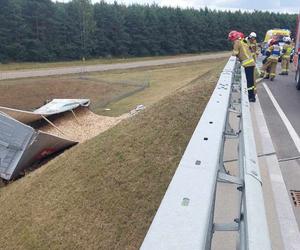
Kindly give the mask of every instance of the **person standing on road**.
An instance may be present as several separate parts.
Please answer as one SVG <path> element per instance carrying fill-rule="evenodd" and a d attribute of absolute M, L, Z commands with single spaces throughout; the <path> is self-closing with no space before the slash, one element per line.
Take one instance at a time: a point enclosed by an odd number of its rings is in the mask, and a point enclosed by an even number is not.
<path fill-rule="evenodd" d="M 252 55 L 256 63 L 257 57 L 259 54 L 257 42 L 256 40 L 257 36 L 255 32 L 251 32 L 247 38 L 248 45 L 250 49 Z"/>
<path fill-rule="evenodd" d="M 290 59 L 291 53 L 293 49 L 292 45 L 291 44 L 291 38 L 289 37 L 284 37 L 283 40 L 285 43 L 283 47 L 281 61 L 281 73 L 278 75 L 288 75 L 289 69 Z"/>
<path fill-rule="evenodd" d="M 265 72 L 261 72 L 261 75 L 259 75 L 265 79 L 269 79 L 270 73 L 270 64 L 267 68 L 266 66 Z M 267 62 L 267 60 L 270 55 L 270 54 L 267 50 L 266 48 L 265 57 L 262 61 L 262 65 L 264 66 Z M 267 42 L 267 48 L 268 48 L 272 45 L 273 45 L 275 41 L 273 38 L 271 39 Z"/>
<path fill-rule="evenodd" d="M 246 39 L 251 52 L 253 58 L 256 64 L 258 55 L 259 55 L 259 51 L 257 41 L 257 36 L 255 32 L 251 32 L 247 38 Z M 260 78 L 260 74 L 261 74 L 259 69 L 256 65 L 255 69 L 254 73 L 255 77 L 254 88 L 254 95 L 256 95 L 256 84 L 262 79 L 257 79 Z"/>
<path fill-rule="evenodd" d="M 235 31 L 231 31 L 228 35 L 228 40 L 232 41 L 233 43 L 233 52 L 232 54 L 237 57 L 240 61 L 245 70 L 246 77 L 247 81 L 248 93 L 249 101 L 251 102 L 256 102 L 254 90 L 255 92 L 255 84 L 254 86 L 255 79 L 254 74 L 255 66 L 255 62 L 253 58 L 249 47 L 246 39 L 244 39 L 244 34 L 240 32 L 233 30 Z"/>
<path fill-rule="evenodd" d="M 281 53 L 281 47 L 279 46 L 279 42 L 274 40 L 271 44 L 270 42 L 270 47 L 268 48 L 266 53 L 267 57 L 266 63 L 264 64 L 263 65 L 261 71 L 261 77 L 265 77 L 263 78 L 268 79 L 270 78 L 271 81 L 273 81 L 276 75 L 276 69 L 279 57 L 280 57 Z M 269 69 L 267 68 L 270 68 L 270 72 L 266 71 Z"/>

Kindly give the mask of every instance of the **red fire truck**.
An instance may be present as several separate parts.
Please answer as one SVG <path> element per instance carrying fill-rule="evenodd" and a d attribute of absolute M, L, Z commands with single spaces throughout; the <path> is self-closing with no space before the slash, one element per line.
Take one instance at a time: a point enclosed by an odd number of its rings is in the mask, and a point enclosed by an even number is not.
<path fill-rule="evenodd" d="M 294 60 L 294 64 L 297 70 L 296 72 L 296 76 L 295 78 L 296 82 L 296 86 L 299 91 L 300 89 L 300 13 L 297 18 L 296 34 L 295 41 L 295 51 Z"/>

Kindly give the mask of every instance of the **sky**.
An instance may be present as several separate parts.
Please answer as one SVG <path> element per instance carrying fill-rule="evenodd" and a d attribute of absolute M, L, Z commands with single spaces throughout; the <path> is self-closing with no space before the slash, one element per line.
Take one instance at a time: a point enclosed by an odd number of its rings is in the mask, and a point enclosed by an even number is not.
<path fill-rule="evenodd" d="M 203 8 L 206 6 L 211 9 L 228 10 L 237 10 L 239 9 L 248 11 L 257 10 L 265 10 L 277 12 L 299 13 L 300 9 L 300 0 L 117 0 L 118 3 L 130 4 L 135 3 L 144 4 L 148 4 L 155 3 L 161 6 L 166 6 L 186 8 L 192 7 L 197 9 L 202 7 Z M 105 0 L 109 3 L 114 3 L 114 0 Z M 93 3 L 101 1 L 99 0 L 92 0 Z M 67 2 L 71 0 L 57 0 Z"/>

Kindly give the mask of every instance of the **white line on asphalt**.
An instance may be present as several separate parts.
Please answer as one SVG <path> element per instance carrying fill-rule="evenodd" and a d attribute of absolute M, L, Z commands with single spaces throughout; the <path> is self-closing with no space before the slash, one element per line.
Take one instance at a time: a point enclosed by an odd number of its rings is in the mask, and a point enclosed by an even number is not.
<path fill-rule="evenodd" d="M 289 197 L 285 183 L 279 166 L 278 159 L 276 155 L 272 154 L 273 155 L 264 156 L 267 164 L 267 170 L 271 183 L 275 205 L 280 226 L 281 234 L 285 250 L 293 250 L 300 249 L 300 235 L 298 226 Z M 259 137 L 263 151 L 264 152 L 274 152 L 275 150 L 272 141 L 259 100 L 257 97 L 257 102 L 253 105 L 256 125 L 258 129 Z M 274 243 L 275 245 L 273 249 L 280 249 L 280 245 L 276 247 L 275 241 Z M 276 241 L 280 241 L 280 239 L 275 237 Z M 277 224 L 273 224 L 271 223 L 271 227 Z M 271 231 L 276 232 L 273 228 Z M 269 213 L 273 213 L 270 210 Z M 272 235 L 276 237 L 276 234 Z"/>
<path fill-rule="evenodd" d="M 266 83 L 263 83 L 263 85 L 271 100 L 278 113 L 287 129 L 298 151 L 299 153 L 300 151 L 300 139 L 297 133 L 290 122 L 281 108 Z"/>

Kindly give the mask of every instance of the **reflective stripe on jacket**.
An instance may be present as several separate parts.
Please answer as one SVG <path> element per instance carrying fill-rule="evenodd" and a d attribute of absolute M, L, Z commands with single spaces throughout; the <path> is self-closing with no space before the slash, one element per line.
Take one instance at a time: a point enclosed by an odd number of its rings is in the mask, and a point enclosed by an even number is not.
<path fill-rule="evenodd" d="M 268 49 L 269 53 L 270 51 L 270 55 L 269 59 L 274 60 L 276 60 L 277 61 L 280 56 L 281 52 L 281 47 L 279 45 L 275 44 L 271 46 Z"/>
<path fill-rule="evenodd" d="M 253 58 L 250 50 L 246 40 L 242 39 L 237 39 L 239 40 L 234 41 L 233 51 L 233 55 L 237 57 L 240 61 L 242 64 L 242 66 L 246 67 L 255 66 L 255 62 Z"/>

